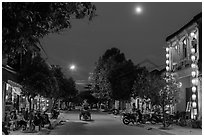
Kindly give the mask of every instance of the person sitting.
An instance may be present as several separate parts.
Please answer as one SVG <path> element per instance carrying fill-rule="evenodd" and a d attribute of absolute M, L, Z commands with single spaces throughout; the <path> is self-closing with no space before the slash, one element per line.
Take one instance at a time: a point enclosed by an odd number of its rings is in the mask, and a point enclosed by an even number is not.
<path fill-rule="evenodd" d="M 23 115 L 20 111 L 17 119 L 17 125 L 23 128 L 22 129 L 22 130 L 26 130 L 27 125 L 27 121 L 23 118 L 25 117 Z"/>
<path fill-rule="evenodd" d="M 14 130 L 12 131 L 16 130 L 17 126 L 17 116 L 15 111 L 11 111 L 10 114 L 10 118 L 11 130 Z"/>

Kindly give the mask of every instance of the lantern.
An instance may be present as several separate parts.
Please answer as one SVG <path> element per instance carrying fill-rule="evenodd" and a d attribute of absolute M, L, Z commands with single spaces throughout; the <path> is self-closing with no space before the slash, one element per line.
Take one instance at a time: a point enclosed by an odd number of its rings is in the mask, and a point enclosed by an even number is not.
<path fill-rule="evenodd" d="M 198 85 L 198 80 L 199 79 L 195 78 L 193 79 L 192 80 L 192 84 L 194 85 Z"/>
<path fill-rule="evenodd" d="M 191 72 L 192 77 L 195 77 L 196 76 L 196 72 L 194 71 Z"/>
<path fill-rule="evenodd" d="M 196 108 L 197 105 L 196 102 L 193 102 L 192 104 L 193 108 Z"/>
<path fill-rule="evenodd" d="M 166 58 L 169 58 L 169 54 L 166 54 Z"/>
<path fill-rule="evenodd" d="M 195 48 L 191 48 L 191 53 L 194 54 L 195 52 Z"/>
<path fill-rule="evenodd" d="M 193 54 L 191 57 L 192 62 L 193 61 L 197 60 L 196 59 L 196 58 Z"/>
<path fill-rule="evenodd" d="M 195 102 L 196 98 L 196 94 L 193 94 L 192 96 L 192 100 L 194 100 Z"/>
<path fill-rule="evenodd" d="M 196 91 L 196 87 L 194 85 L 192 88 L 192 92 L 195 93 Z"/>
<path fill-rule="evenodd" d="M 193 63 L 192 65 L 191 63 L 191 67 L 194 69 L 197 68 L 197 65 Z"/>
<path fill-rule="evenodd" d="M 166 60 L 166 64 L 168 65 L 169 64 L 169 60 Z"/>
<path fill-rule="evenodd" d="M 171 69 L 167 66 L 166 69 L 168 71 Z"/>
<path fill-rule="evenodd" d="M 167 46 L 166 51 L 167 52 L 169 52 L 169 48 Z"/>

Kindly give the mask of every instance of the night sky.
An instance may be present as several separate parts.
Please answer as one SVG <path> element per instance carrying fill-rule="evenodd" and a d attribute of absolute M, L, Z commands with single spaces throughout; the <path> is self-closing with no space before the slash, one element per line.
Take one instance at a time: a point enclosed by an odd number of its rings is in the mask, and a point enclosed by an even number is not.
<path fill-rule="evenodd" d="M 161 3 L 157 2 L 151 3 L 137 3 L 115 2 L 112 3 L 102 2 L 95 3 L 97 9 L 96 14 L 98 15 L 92 21 L 88 21 L 88 19 L 76 20 L 71 20 L 72 28 L 66 30 L 60 34 L 52 34 L 47 36 L 42 40 L 42 44 L 47 54 L 49 64 L 57 64 L 63 67 L 65 73 L 73 77 L 78 83 L 88 79 L 89 72 L 93 71 L 94 64 L 103 53 L 109 48 L 116 47 L 120 49 L 125 55 L 127 59 L 131 59 L 136 65 L 146 59 L 150 60 L 159 66 L 165 64 L 165 38 L 179 29 L 191 20 L 196 15 L 202 11 L 202 2 L 169 3 L 165 2 Z M 70 72 L 69 67 L 70 63 L 76 64 L 77 68 L 76 72 Z M 142 7 L 143 11 L 141 14 L 135 14 L 135 7 L 139 5 Z"/>

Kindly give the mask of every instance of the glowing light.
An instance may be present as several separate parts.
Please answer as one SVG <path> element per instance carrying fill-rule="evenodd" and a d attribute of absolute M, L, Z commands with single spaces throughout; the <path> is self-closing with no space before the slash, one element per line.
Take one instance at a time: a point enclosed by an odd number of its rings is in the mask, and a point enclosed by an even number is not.
<path fill-rule="evenodd" d="M 194 93 L 192 96 L 192 100 L 196 100 L 196 95 Z"/>
<path fill-rule="evenodd" d="M 193 33 L 192 31 L 190 34 L 191 37 L 194 37 L 195 35 L 194 31 Z"/>
<path fill-rule="evenodd" d="M 169 60 L 166 60 L 166 64 L 168 65 L 169 64 Z"/>
<path fill-rule="evenodd" d="M 196 67 L 197 69 L 197 65 L 193 63 L 192 65 L 191 63 L 191 67 L 195 69 Z"/>
<path fill-rule="evenodd" d="M 167 66 L 166 69 L 168 72 L 170 68 Z"/>
<path fill-rule="evenodd" d="M 191 72 L 192 77 L 195 77 L 196 76 L 196 72 L 194 71 Z"/>
<path fill-rule="evenodd" d="M 74 70 L 76 70 L 76 66 L 73 64 L 71 64 L 69 69 L 73 71 Z"/>
<path fill-rule="evenodd" d="M 198 85 L 198 80 L 199 79 L 195 78 L 193 79 L 192 80 L 192 84 L 194 85 Z"/>
<path fill-rule="evenodd" d="M 166 58 L 169 58 L 169 54 L 166 54 Z"/>
<path fill-rule="evenodd" d="M 166 51 L 167 52 L 169 52 L 169 48 L 167 46 Z"/>
<path fill-rule="evenodd" d="M 193 102 L 192 104 L 193 108 L 196 108 L 197 105 L 196 102 Z"/>
<path fill-rule="evenodd" d="M 195 93 L 196 91 L 196 87 L 194 85 L 192 88 L 192 92 Z"/>
<path fill-rule="evenodd" d="M 141 6 L 137 6 L 135 9 L 135 11 L 137 14 L 141 14 L 142 12 L 142 7 Z"/>
<path fill-rule="evenodd" d="M 191 53 L 194 54 L 195 52 L 195 48 L 191 48 Z"/>
<path fill-rule="evenodd" d="M 193 55 L 192 57 L 191 55 L 191 60 L 194 61 L 195 61 L 196 57 Z"/>

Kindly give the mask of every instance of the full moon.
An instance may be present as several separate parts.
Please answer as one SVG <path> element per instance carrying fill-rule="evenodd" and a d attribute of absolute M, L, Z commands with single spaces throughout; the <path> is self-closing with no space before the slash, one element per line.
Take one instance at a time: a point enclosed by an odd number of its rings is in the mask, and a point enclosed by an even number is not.
<path fill-rule="evenodd" d="M 142 13 L 142 7 L 138 6 L 135 8 L 135 12 L 138 14 Z"/>

